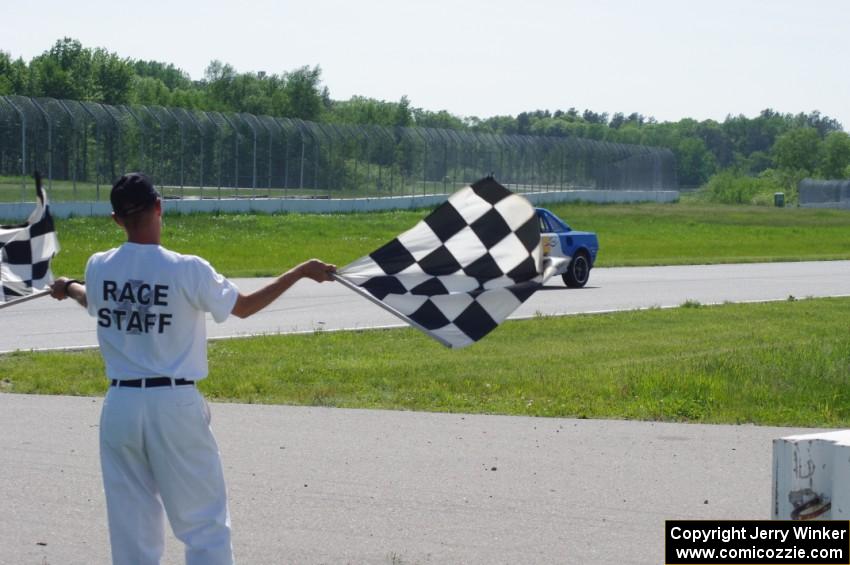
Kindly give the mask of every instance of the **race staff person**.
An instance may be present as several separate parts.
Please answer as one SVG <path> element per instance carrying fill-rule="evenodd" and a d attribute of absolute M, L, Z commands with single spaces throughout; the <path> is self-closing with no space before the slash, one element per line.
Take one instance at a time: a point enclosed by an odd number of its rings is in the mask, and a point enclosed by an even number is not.
<path fill-rule="evenodd" d="M 330 281 L 336 266 L 313 259 L 296 266 L 256 292 L 244 294 L 202 258 L 173 252 L 161 245 L 162 198 L 149 178 L 141 173 L 129 173 L 116 182 L 110 194 L 114 221 L 126 231 L 127 241 L 119 247 L 92 255 L 86 266 L 84 283 L 60 276 L 51 287 L 55 299 L 73 298 L 96 319 L 98 340 L 109 382 L 100 420 L 100 450 L 113 564 L 158 565 L 163 554 L 166 515 L 176 537 L 184 543 L 187 565 L 221 565 L 233 563 L 230 517 L 219 450 L 211 430 L 209 407 L 195 385 L 208 375 L 205 316 L 208 311 L 219 324 L 232 314 L 243 319 L 263 309 L 303 277 L 319 282 Z"/>

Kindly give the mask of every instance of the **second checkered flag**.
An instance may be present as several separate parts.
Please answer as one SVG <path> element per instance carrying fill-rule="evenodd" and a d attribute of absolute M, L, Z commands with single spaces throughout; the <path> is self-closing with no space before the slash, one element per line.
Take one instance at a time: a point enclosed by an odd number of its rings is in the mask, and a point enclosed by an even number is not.
<path fill-rule="evenodd" d="M 36 291 L 46 289 L 53 281 L 50 265 L 52 258 L 59 250 L 59 244 L 50 212 L 47 196 L 42 186 L 40 174 L 35 172 L 37 204 L 25 223 L 0 226 L 0 303 L 10 301 L 31 295 Z"/>
<path fill-rule="evenodd" d="M 547 281 L 555 269 L 550 259 L 543 259 L 539 223 L 532 205 L 524 198 L 512 193 L 489 176 L 458 191 L 413 228 L 403 233 L 369 255 L 356 260 L 339 271 L 339 280 L 449 347 L 458 348 L 469 345 L 483 338 Z"/>

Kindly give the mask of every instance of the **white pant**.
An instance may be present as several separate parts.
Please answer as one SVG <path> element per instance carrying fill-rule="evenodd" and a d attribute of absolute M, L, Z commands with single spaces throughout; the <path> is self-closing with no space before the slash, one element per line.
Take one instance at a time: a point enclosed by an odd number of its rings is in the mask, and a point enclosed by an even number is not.
<path fill-rule="evenodd" d="M 194 386 L 165 387 L 151 388 L 110 387 L 103 406 L 100 424 L 101 464 L 106 497 L 112 557 L 115 565 L 158 565 L 164 549 L 164 519 L 166 514 L 176 537 L 185 544 L 186 564 L 191 565 L 233 564 L 229 513 L 226 500 L 226 490 L 218 448 L 209 426 L 209 409 L 202 395 Z"/>

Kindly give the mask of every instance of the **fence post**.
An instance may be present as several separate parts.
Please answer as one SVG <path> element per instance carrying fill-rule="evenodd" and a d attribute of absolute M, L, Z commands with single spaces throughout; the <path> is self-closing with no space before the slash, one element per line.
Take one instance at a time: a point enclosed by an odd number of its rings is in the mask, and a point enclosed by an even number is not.
<path fill-rule="evenodd" d="M 271 130 L 266 126 L 265 121 L 258 118 L 257 120 L 266 132 L 269 140 L 268 157 L 268 169 L 267 190 L 267 194 L 270 198 L 271 194 L 272 165 L 272 151 L 273 147 L 272 143 L 273 139 Z"/>
<path fill-rule="evenodd" d="M 152 112 L 147 106 L 141 106 L 154 120 L 158 124 L 160 136 L 159 156 L 156 179 L 158 185 L 164 182 L 162 172 L 164 157 L 164 125 L 157 115 Z"/>
<path fill-rule="evenodd" d="M 238 143 L 238 131 L 237 129 L 224 112 L 219 113 L 222 117 L 228 124 L 234 132 L 234 151 L 235 169 L 234 188 L 238 195 L 239 173 Z"/>
<path fill-rule="evenodd" d="M 357 148 L 356 146 L 357 132 L 356 128 L 351 125 L 330 125 L 341 138 L 343 148 L 342 157 L 343 182 L 340 189 L 344 192 L 346 188 L 344 184 L 344 179 L 349 176 L 351 180 L 351 191 L 356 196 L 357 184 Z M 353 169 L 350 176 L 348 174 L 348 157 L 350 156 L 353 163 Z"/>
<path fill-rule="evenodd" d="M 375 126 L 375 129 L 386 139 L 390 141 L 389 156 L 390 156 L 389 163 L 390 173 L 389 192 L 392 196 L 394 187 L 395 159 L 396 138 L 387 127 L 381 126 Z"/>
<path fill-rule="evenodd" d="M 430 160 L 433 160 L 436 153 L 432 145 L 434 142 L 430 128 L 422 127 L 417 127 L 417 131 L 425 140 L 425 147 L 423 153 L 423 183 L 424 181 L 423 195 L 428 194 L 429 183 L 428 179 L 429 165 Z M 433 194 L 433 190 L 429 191 Z"/>
<path fill-rule="evenodd" d="M 283 181 L 284 197 L 288 196 L 287 195 L 289 179 L 289 161 L 288 154 L 289 146 L 288 139 L 291 128 L 290 120 L 283 118 L 273 118 L 273 120 L 280 129 L 283 143 L 283 147 L 282 151 L 284 158 L 284 172 Z"/>
<path fill-rule="evenodd" d="M 43 116 L 48 129 L 48 189 L 52 191 L 52 159 L 53 155 L 52 132 L 52 123 L 47 113 L 35 98 L 30 97 L 30 100 Z"/>
<path fill-rule="evenodd" d="M 367 132 L 362 125 L 358 124 L 351 126 L 355 132 L 355 140 L 358 136 L 362 136 L 365 148 L 366 176 L 366 186 L 371 186 L 371 176 L 370 159 L 369 144 L 370 138 Z M 359 184 L 357 178 L 357 168 L 358 164 L 357 151 L 355 154 L 354 166 L 355 190 L 359 191 Z"/>
<path fill-rule="evenodd" d="M 215 145 L 219 147 L 218 170 L 217 181 L 218 187 L 218 198 L 221 198 L 222 179 L 223 157 L 224 148 L 223 143 L 218 143 L 220 128 L 220 124 L 209 115 L 213 112 L 202 111 L 201 112 L 213 126 L 217 130 L 214 138 L 216 141 Z M 215 159 L 215 146 L 214 148 L 213 156 Z M 216 114 L 220 115 L 222 114 L 218 113 Z"/>
<path fill-rule="evenodd" d="M 326 188 L 328 192 L 328 198 L 331 198 L 331 183 L 333 179 L 332 174 L 334 169 L 333 164 L 333 151 L 334 143 L 333 136 L 328 133 L 323 125 L 318 123 L 314 123 L 315 126 L 324 138 L 327 139 L 328 145 L 328 150 L 327 154 L 328 156 L 327 167 L 328 171 L 325 172 L 326 184 Z"/>
<path fill-rule="evenodd" d="M 238 113 L 233 115 L 237 117 L 251 129 L 253 136 L 253 159 L 252 182 L 252 188 L 256 190 L 257 166 L 257 133 L 256 129 L 249 120 L 245 119 L 244 114 Z"/>
<path fill-rule="evenodd" d="M 76 126 L 73 114 L 62 99 L 57 100 L 57 101 L 62 109 L 68 114 L 74 133 L 76 133 Z M 75 200 L 77 197 L 77 172 L 78 168 L 77 163 L 75 158 L 74 163 L 72 179 L 72 186 Z M 75 157 L 77 156 L 75 152 Z"/>
<path fill-rule="evenodd" d="M 167 107 L 163 107 L 171 116 L 174 119 L 178 126 L 180 134 L 180 149 L 181 147 L 180 156 L 180 178 L 181 198 L 185 196 L 184 187 L 184 155 L 185 151 L 184 147 L 185 143 L 184 136 L 184 126 L 182 121 L 178 119 L 172 110 Z"/>
<path fill-rule="evenodd" d="M 305 148 L 303 135 L 305 132 L 312 138 L 314 146 L 314 185 L 316 185 L 318 180 L 318 159 L 316 154 L 318 149 L 318 143 L 315 137 L 309 129 L 304 121 L 297 119 L 292 119 L 299 131 L 302 137 L 301 171 L 300 172 L 300 183 L 299 188 L 303 189 L 304 185 L 304 170 Z"/>
<path fill-rule="evenodd" d="M 497 177 L 507 185 L 509 181 L 505 173 L 504 164 L 505 143 L 503 136 L 495 134 L 491 134 L 499 152 L 498 169 Z"/>
<path fill-rule="evenodd" d="M 443 193 L 448 193 L 448 189 L 447 186 L 449 169 L 448 160 L 448 148 L 451 140 L 450 138 L 443 128 L 435 128 L 434 131 L 443 142 L 443 172 L 442 176 L 443 188 Z"/>
<path fill-rule="evenodd" d="M 121 153 L 121 128 L 120 124 L 115 116 L 114 117 L 108 108 L 115 108 L 111 106 L 108 107 L 101 103 L 97 103 L 101 108 L 109 117 L 114 122 L 117 140 L 116 146 L 120 161 L 120 167 L 122 176 L 125 172 L 125 162 L 123 161 L 123 157 Z M 112 156 L 111 163 L 111 172 L 113 173 L 111 176 L 110 183 L 115 181 L 115 154 L 116 148 L 114 148 L 109 152 Z"/>
<path fill-rule="evenodd" d="M 449 129 L 445 131 L 449 137 L 453 139 L 455 152 L 455 166 L 452 177 L 453 181 L 452 191 L 456 190 L 457 180 L 457 169 L 460 168 L 460 184 L 463 185 L 465 180 L 465 162 L 462 161 L 461 151 L 462 147 L 463 139 L 458 132 Z"/>
<path fill-rule="evenodd" d="M 520 141 L 519 136 L 515 135 L 507 135 L 505 138 L 506 143 L 514 147 L 514 153 L 515 157 L 513 171 L 514 169 L 515 185 L 516 189 L 520 191 L 521 183 L 525 182 L 523 167 L 524 161 L 524 147 Z"/>
<path fill-rule="evenodd" d="M 558 150 L 558 190 L 564 190 L 564 166 L 565 154 L 564 150 L 565 144 L 565 139 L 559 138 L 556 143 Z"/>
<path fill-rule="evenodd" d="M 302 141 L 302 146 L 300 168 L 300 173 L 299 188 L 303 190 L 304 172 L 305 150 L 305 141 L 301 127 L 300 128 L 300 124 L 298 127 L 299 135 Z"/>
<path fill-rule="evenodd" d="M 21 118 L 21 144 L 22 148 L 21 167 L 21 201 L 24 201 L 25 196 L 26 160 L 26 117 L 23 111 L 14 104 L 10 97 L 3 96 L 2 98 L 18 113 Z"/>
<path fill-rule="evenodd" d="M 95 143 L 95 165 L 96 187 L 96 200 L 100 201 L 100 151 L 97 150 L 98 145 L 96 140 Z M 97 119 L 88 107 L 84 103 L 80 102 L 80 106 L 94 121 L 94 123 L 97 128 L 98 132 L 101 136 L 101 140 L 103 141 L 103 131 Z"/>
<path fill-rule="evenodd" d="M 126 105 L 122 106 L 133 118 L 139 127 L 139 166 L 140 170 L 144 171 L 146 167 L 144 162 L 145 158 L 144 143 L 148 133 L 146 127 L 139 117 L 135 113 L 130 106 Z"/>
<path fill-rule="evenodd" d="M 427 179 L 426 180 L 427 170 L 428 145 L 428 141 L 425 136 L 421 131 L 423 128 L 412 127 L 410 128 L 404 128 L 407 130 L 412 130 L 423 142 L 423 162 L 422 169 L 423 173 L 422 178 L 422 191 L 423 197 L 426 193 Z"/>
<path fill-rule="evenodd" d="M 199 181 L 199 188 L 202 194 L 204 186 L 203 180 L 204 160 L 204 133 L 199 123 L 191 111 L 184 109 L 184 112 L 189 118 L 195 126 L 198 131 L 200 139 L 200 158 Z"/>

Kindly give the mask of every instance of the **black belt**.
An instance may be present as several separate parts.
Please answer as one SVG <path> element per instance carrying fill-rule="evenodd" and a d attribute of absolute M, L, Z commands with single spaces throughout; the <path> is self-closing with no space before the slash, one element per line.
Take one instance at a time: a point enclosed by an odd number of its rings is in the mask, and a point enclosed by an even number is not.
<path fill-rule="evenodd" d="M 194 385 L 195 381 L 180 378 L 174 379 L 167 377 L 152 377 L 154 378 L 126 380 L 111 379 L 111 386 L 119 387 L 142 388 L 151 388 L 167 386 L 172 386 L 172 381 L 175 386 Z"/>

